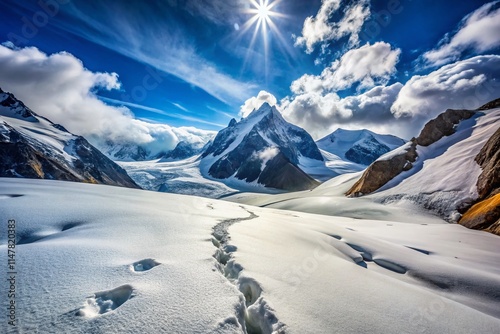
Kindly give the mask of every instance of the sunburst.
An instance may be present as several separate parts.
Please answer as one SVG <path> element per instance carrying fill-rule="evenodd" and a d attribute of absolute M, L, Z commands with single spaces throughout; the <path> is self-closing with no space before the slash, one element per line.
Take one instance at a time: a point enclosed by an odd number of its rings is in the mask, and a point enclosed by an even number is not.
<path fill-rule="evenodd" d="M 269 45 L 269 37 L 271 32 L 284 46 L 286 43 L 277 26 L 273 21 L 274 18 L 285 18 L 286 16 L 274 10 L 277 4 L 278 4 L 283 0 L 277 0 L 273 1 L 267 0 L 249 0 L 250 7 L 243 12 L 251 16 L 241 29 L 240 33 L 243 34 L 253 27 L 255 27 L 246 58 L 244 68 L 246 64 L 250 53 L 254 48 L 257 36 L 261 33 L 264 50 L 266 76 L 268 71 Z"/>

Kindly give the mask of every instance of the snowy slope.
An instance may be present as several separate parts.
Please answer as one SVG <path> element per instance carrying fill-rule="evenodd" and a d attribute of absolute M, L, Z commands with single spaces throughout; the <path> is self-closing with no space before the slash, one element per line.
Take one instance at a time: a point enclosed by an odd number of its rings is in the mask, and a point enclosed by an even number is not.
<path fill-rule="evenodd" d="M 500 331 L 500 244 L 496 236 L 435 220 L 426 223 L 402 222 L 417 213 L 395 212 L 386 221 L 323 216 L 245 206 L 215 200 L 103 186 L 40 180 L 4 179 L 0 181 L 0 220 L 16 219 L 18 288 L 17 311 L 20 332 L 97 333 L 419 333 L 495 333 Z M 0 260 L 6 262 L 6 224 L 0 224 Z M 363 209 L 363 200 L 351 199 L 351 208 Z M 0 322 L 7 333 L 6 313 L 2 312 Z M 2 297 L 0 306 L 5 310 L 7 299 Z"/>
<path fill-rule="evenodd" d="M 276 192 L 276 190 L 266 188 L 262 185 L 255 183 L 249 183 L 239 180 L 232 180 L 224 183 L 219 180 L 212 178 L 205 178 L 200 171 L 200 156 L 195 156 L 190 158 L 178 161 L 167 161 L 171 159 L 161 159 L 148 161 L 118 162 L 137 183 L 144 189 L 169 193 L 201 196 L 211 198 L 216 198 L 241 191 L 248 191 L 270 193 Z"/>
<path fill-rule="evenodd" d="M 427 147 L 417 146 L 418 157 L 412 169 L 402 173 L 384 186 L 370 197 L 376 200 L 385 202 L 412 201 L 441 215 L 452 221 L 456 221 L 460 215 L 455 210 L 474 201 L 478 197 L 476 184 L 482 168 L 473 160 L 481 149 L 498 128 L 500 123 L 500 108 L 479 112 L 470 119 L 460 122 L 454 134 L 443 138 Z M 390 156 L 384 156 L 379 159 L 386 159 Z"/>
<path fill-rule="evenodd" d="M 137 186 L 124 170 L 106 157 L 88 142 L 85 138 L 71 134 L 63 127 L 35 113 L 18 100 L 12 94 L 3 92 L 0 88 L 0 155 L 2 159 L 0 163 L 0 176 L 55 179 L 73 181 L 118 185 L 137 188 Z"/>

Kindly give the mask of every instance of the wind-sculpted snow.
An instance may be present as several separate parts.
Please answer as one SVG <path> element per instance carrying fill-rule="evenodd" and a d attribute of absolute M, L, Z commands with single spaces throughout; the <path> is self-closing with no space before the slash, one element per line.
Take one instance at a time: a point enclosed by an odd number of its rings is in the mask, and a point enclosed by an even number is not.
<path fill-rule="evenodd" d="M 351 211 L 345 216 L 325 216 L 267 208 L 253 207 L 215 200 L 106 186 L 52 181 L 1 178 L 0 183 L 0 220 L 16 219 L 18 286 L 16 298 L 19 323 L 15 331 L 2 327 L 3 332 L 50 333 L 377 333 L 500 333 L 500 244 L 496 236 L 431 217 L 408 206 L 371 205 L 364 199 L 346 198 L 336 210 Z M 354 176 L 344 176 L 342 182 L 335 180 L 312 191 L 323 196 L 345 191 Z M 7 247 L 6 224 L 0 224 L 0 254 L 5 257 Z M 319 197 L 304 197 L 301 202 L 317 201 Z M 6 309 L 6 298 L 1 298 L 0 307 Z M 7 323 L 3 312 L 0 318 L 3 327 Z M 360 213 L 355 219 L 350 217 L 357 209 Z M 370 220 L 370 212 L 378 218 Z"/>

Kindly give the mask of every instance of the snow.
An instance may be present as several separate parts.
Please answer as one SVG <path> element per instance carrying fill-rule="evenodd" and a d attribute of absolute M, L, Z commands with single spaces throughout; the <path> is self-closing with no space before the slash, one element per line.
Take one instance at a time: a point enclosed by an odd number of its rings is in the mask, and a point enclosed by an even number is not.
<path fill-rule="evenodd" d="M 466 203 L 472 202 L 478 197 L 476 185 L 477 180 L 482 171 L 474 159 L 488 140 L 498 128 L 500 121 L 500 107 L 481 113 L 477 113 L 473 118 L 461 122 L 453 135 L 443 138 L 427 147 L 417 146 L 418 157 L 412 169 L 399 175 L 370 197 L 378 201 L 389 202 L 396 201 L 413 201 L 436 212 L 450 220 L 460 216 L 455 209 Z M 387 159 L 386 155 L 379 159 Z"/>
<path fill-rule="evenodd" d="M 38 118 L 32 117 L 27 119 L 22 117 L 13 117 L 7 116 L 0 111 L 0 123 L 4 122 L 22 134 L 24 138 L 32 143 L 36 147 L 42 148 L 51 155 L 56 155 L 65 160 L 71 167 L 73 160 L 71 145 L 71 140 L 77 139 L 72 133 L 62 131 L 54 127 L 53 123 L 41 117 Z M 31 121 L 30 118 L 32 118 L 36 121 Z"/>
<path fill-rule="evenodd" d="M 144 189 L 156 191 L 199 196 L 210 198 L 218 198 L 243 191 L 249 191 L 267 193 L 278 193 L 279 191 L 274 189 L 266 188 L 262 185 L 255 182 L 250 183 L 231 177 L 225 180 L 219 180 L 211 177 L 202 176 L 200 169 L 200 164 L 202 161 L 200 156 L 195 156 L 184 160 L 174 161 L 164 161 L 163 159 L 147 161 L 127 162 L 116 162 L 123 168 L 134 181 Z"/>
<path fill-rule="evenodd" d="M 0 220 L 16 219 L 18 281 L 17 308 L 20 332 L 104 333 L 242 333 L 243 326 L 264 333 L 495 333 L 500 331 L 500 239 L 496 236 L 447 223 L 406 207 L 385 206 L 385 219 L 369 219 L 370 206 L 363 199 L 346 199 L 344 209 L 367 211 L 364 219 L 319 215 L 250 206 L 209 199 L 105 186 L 53 181 L 1 178 L 0 183 Z M 360 174 L 342 175 L 316 189 L 316 196 L 335 198 Z M 6 246 L 6 224 L 1 224 L 0 254 L 5 262 Z M 315 191 L 294 195 L 306 201 L 317 200 L 304 195 Z M 6 299 L 2 297 L 0 307 L 6 308 Z M 0 322 L 6 324 L 5 311 Z"/>
<path fill-rule="evenodd" d="M 331 134 L 317 141 L 316 142 L 319 148 L 340 158 L 341 159 L 345 159 L 345 155 L 347 151 L 357 144 L 366 145 L 366 141 L 372 137 L 382 144 L 385 145 L 391 149 L 394 149 L 400 146 L 405 142 L 401 139 L 391 135 L 383 135 L 372 132 L 368 130 L 345 130 L 340 128 Z"/>

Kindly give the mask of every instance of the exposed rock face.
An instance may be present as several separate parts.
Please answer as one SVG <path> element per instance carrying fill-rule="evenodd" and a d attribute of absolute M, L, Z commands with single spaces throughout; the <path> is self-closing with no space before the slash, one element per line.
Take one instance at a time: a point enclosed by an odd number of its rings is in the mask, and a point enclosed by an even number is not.
<path fill-rule="evenodd" d="M 459 223 L 464 226 L 473 229 L 484 230 L 500 235 L 500 194 L 497 194 L 487 199 L 480 201 L 471 207 L 462 217 Z"/>
<path fill-rule="evenodd" d="M 219 179 L 226 179 L 231 177 L 248 182 L 256 181 L 267 187 L 288 190 L 307 190 L 319 184 L 300 169 L 299 164 L 301 157 L 323 162 L 323 158 L 316 144 L 310 135 L 304 130 L 285 121 L 276 108 L 264 103 L 261 108 L 255 110 L 246 118 L 238 122 L 231 120 L 228 127 L 219 132 L 212 143 L 205 151 L 201 157 L 206 161 L 211 161 L 208 170 L 210 176 Z"/>
<path fill-rule="evenodd" d="M 108 158 L 90 144 L 85 138 L 71 134 L 63 127 L 37 115 L 19 101 L 11 94 L 1 91 L 0 96 L 1 105 L 0 110 L 0 177 L 17 177 L 61 180 L 94 183 L 139 188 L 123 169 Z"/>
<path fill-rule="evenodd" d="M 278 153 L 273 159 L 269 161 L 261 174 L 260 174 L 258 182 L 262 184 L 266 184 L 269 187 L 291 191 L 295 191 L 316 188 L 320 183 L 312 178 L 295 165 L 289 161 L 283 153 Z"/>
<path fill-rule="evenodd" d="M 477 185 L 478 189 L 479 198 L 482 199 L 489 197 L 500 192 L 500 127 L 488 141 L 476 157 L 475 161 L 480 165 L 483 171 L 481 175 L 479 176 Z"/>
<path fill-rule="evenodd" d="M 418 158 L 417 145 L 424 146 L 428 146 L 436 142 L 442 138 L 453 134 L 458 124 L 462 121 L 471 118 L 475 113 L 475 111 L 463 110 L 454 110 L 450 109 L 441 114 L 435 119 L 428 122 L 417 138 L 412 139 L 408 149 L 398 154 L 387 160 L 378 160 L 368 167 L 360 179 L 346 194 L 349 196 L 360 196 L 369 194 L 377 190 L 402 172 L 413 168 L 412 164 Z"/>
<path fill-rule="evenodd" d="M 495 100 L 494 100 L 488 103 L 487 103 L 479 108 L 477 109 L 480 110 L 487 110 L 496 108 L 500 107 L 500 98 Z"/>
<path fill-rule="evenodd" d="M 476 229 L 487 230 L 493 233 L 500 235 L 500 127 L 488 141 L 476 157 L 475 161 L 480 165 L 483 170 L 477 181 L 477 189 L 479 197 L 477 202 L 461 217 L 460 224 L 470 228 Z"/>
<path fill-rule="evenodd" d="M 412 163 L 416 161 L 417 156 L 415 140 L 412 140 L 408 146 L 401 150 L 400 154 L 395 155 L 387 160 L 377 160 L 367 168 L 363 175 L 346 194 L 348 196 L 354 196 L 356 197 L 365 195 L 373 192 L 377 190 L 402 172 L 410 169 L 413 167 Z"/>
<path fill-rule="evenodd" d="M 448 109 L 447 111 L 441 114 L 436 118 L 430 121 L 426 124 L 418 137 L 416 141 L 418 145 L 424 146 L 428 146 L 436 142 L 443 137 L 452 135 L 455 131 L 456 126 L 463 120 L 471 118 L 475 113 L 475 111 L 465 110 L 456 110 Z"/>

